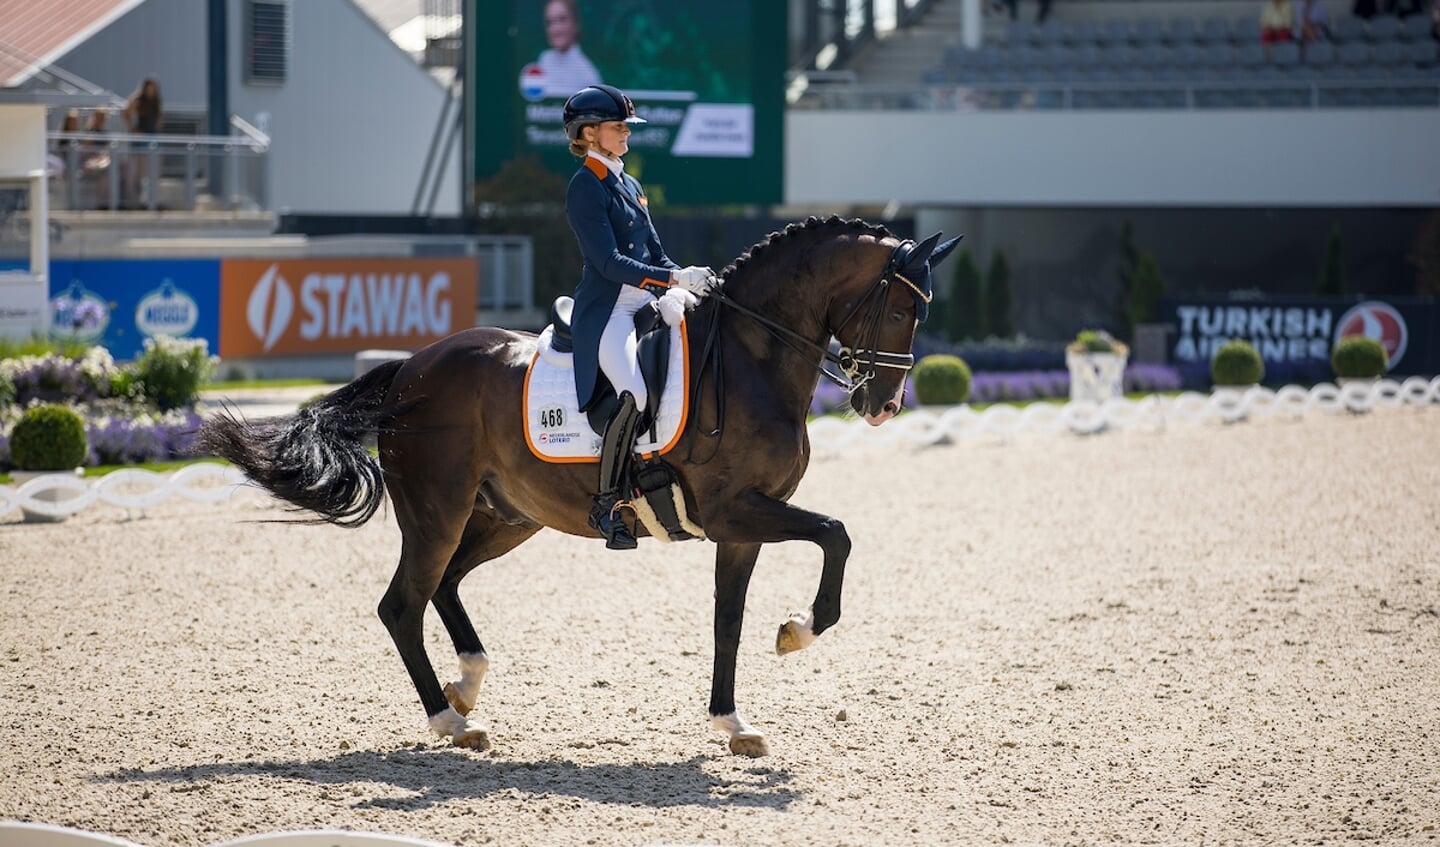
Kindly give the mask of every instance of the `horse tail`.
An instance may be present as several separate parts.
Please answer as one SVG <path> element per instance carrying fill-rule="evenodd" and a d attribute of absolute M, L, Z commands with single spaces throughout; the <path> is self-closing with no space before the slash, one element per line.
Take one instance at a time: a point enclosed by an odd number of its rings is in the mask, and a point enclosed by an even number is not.
<path fill-rule="evenodd" d="M 383 429 L 400 410 L 384 405 L 384 398 L 403 361 L 391 361 L 378 366 L 361 377 L 299 409 L 293 416 L 244 421 L 228 409 L 206 420 L 199 429 L 196 448 L 199 453 L 221 456 L 240 468 L 250 480 L 299 509 L 319 514 L 312 522 L 324 522 L 355 528 L 373 517 L 384 497 L 384 474 L 378 460 L 365 445 L 363 436 Z"/>

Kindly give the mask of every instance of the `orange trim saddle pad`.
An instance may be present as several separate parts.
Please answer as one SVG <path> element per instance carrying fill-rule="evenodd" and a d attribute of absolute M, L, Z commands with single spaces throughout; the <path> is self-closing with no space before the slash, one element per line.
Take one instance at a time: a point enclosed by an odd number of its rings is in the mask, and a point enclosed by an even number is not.
<path fill-rule="evenodd" d="M 547 326 L 537 340 L 537 350 L 527 371 L 524 386 L 525 439 L 532 454 L 545 462 L 598 462 L 602 439 L 591 428 L 587 415 L 579 411 L 573 372 L 573 354 L 558 352 L 551 348 L 554 327 Z M 666 387 L 659 406 L 655 437 L 647 430 L 639 433 L 635 449 L 637 453 L 664 455 L 678 443 L 688 418 L 689 373 L 687 324 L 683 320 L 679 326 L 670 328 L 671 338 Z"/>

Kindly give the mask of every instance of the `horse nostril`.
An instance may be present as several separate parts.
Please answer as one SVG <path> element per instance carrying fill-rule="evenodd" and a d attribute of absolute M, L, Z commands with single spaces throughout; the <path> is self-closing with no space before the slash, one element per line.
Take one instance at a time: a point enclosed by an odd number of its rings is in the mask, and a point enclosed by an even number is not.
<path fill-rule="evenodd" d="M 886 402 L 883 408 L 883 412 L 893 414 L 898 413 L 899 407 L 897 403 L 893 400 Z"/>

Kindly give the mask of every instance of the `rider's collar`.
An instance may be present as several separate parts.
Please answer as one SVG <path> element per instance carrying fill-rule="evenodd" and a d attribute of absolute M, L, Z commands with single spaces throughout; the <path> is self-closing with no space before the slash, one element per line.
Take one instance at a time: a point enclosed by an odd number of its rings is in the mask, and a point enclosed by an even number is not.
<path fill-rule="evenodd" d="M 618 180 L 623 172 L 624 164 L 622 160 L 609 158 L 600 154 L 593 150 L 587 150 L 587 156 L 595 158 L 604 164 Z"/>

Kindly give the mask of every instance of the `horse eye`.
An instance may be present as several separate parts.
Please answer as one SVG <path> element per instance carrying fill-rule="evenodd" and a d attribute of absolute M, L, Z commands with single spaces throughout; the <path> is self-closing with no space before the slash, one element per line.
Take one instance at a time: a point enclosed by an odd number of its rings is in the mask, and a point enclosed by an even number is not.
<path fill-rule="evenodd" d="M 899 310 L 893 310 L 890 316 L 891 320 L 898 322 L 905 320 L 905 316 L 903 312 Z"/>

